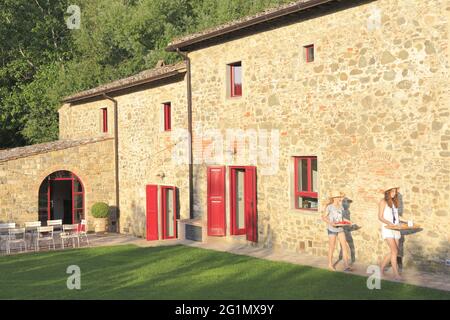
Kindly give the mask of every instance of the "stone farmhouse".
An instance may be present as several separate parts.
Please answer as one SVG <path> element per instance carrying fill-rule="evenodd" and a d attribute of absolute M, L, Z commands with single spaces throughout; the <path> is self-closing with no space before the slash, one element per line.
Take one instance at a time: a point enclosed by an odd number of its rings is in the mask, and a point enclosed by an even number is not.
<path fill-rule="evenodd" d="M 345 191 L 348 215 L 360 228 L 348 233 L 354 260 L 375 264 L 386 250 L 377 216 L 377 206 L 385 186 L 393 181 L 401 188 L 403 216 L 421 225 L 422 231 L 404 236 L 404 262 L 435 270 L 445 270 L 445 259 L 449 258 L 450 200 L 450 111 L 449 107 L 450 49 L 450 2 L 446 0 L 383 0 L 373 1 L 302 0 L 175 40 L 166 49 L 179 54 L 183 62 L 166 65 L 66 97 L 59 111 L 59 141 L 0 151 L 0 221 L 20 222 L 61 218 L 68 224 L 85 218 L 91 226 L 90 209 L 95 202 L 104 201 L 111 206 L 110 230 L 143 237 L 148 240 L 181 239 L 240 242 L 282 250 L 327 256 L 326 226 L 321 217 L 329 192 L 334 189 Z"/>

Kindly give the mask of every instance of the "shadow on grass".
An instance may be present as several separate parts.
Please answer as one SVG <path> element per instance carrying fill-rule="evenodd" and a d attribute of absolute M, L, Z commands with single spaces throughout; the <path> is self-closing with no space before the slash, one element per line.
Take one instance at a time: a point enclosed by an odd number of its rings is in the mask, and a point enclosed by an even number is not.
<path fill-rule="evenodd" d="M 436 290 L 383 281 L 381 290 L 369 290 L 366 286 L 366 278 L 287 263 L 270 261 L 251 257 L 203 249 L 181 246 L 142 248 L 130 245 L 105 247 L 21 255 L 0 258 L 0 283 L 2 288 L 0 298 L 5 299 L 426 299 L 450 299 L 450 293 Z M 81 290 L 68 290 L 66 286 L 67 277 L 66 270 L 68 266 L 74 264 L 81 267 Z"/>

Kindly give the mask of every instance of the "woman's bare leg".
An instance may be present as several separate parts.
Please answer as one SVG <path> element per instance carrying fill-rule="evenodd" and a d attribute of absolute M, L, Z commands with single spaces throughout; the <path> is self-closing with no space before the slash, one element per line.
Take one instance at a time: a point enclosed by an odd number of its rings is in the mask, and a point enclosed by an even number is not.
<path fill-rule="evenodd" d="M 384 272 L 387 265 L 391 259 L 391 255 L 389 252 L 383 259 L 380 267 L 381 271 L 381 275 L 384 275 Z M 389 244 L 387 240 L 386 241 L 389 247 Z"/>
<path fill-rule="evenodd" d="M 398 264 L 398 255 L 400 251 L 400 239 L 395 239 L 395 243 L 397 248 L 397 253 L 396 262 L 398 278 L 401 279 L 401 277 Z"/>
<path fill-rule="evenodd" d="M 349 268 L 349 260 L 348 245 L 345 236 L 344 232 L 340 232 L 339 234 L 338 232 L 338 237 L 341 247 L 343 254 L 344 267 L 347 268 Z"/>
<path fill-rule="evenodd" d="M 399 275 L 397 262 L 398 248 L 397 242 L 396 239 L 391 238 L 387 238 L 389 239 L 386 239 L 390 248 L 390 260 L 391 264 L 394 274 L 394 278 L 397 279 L 401 279 L 401 276 Z"/>
<path fill-rule="evenodd" d="M 333 264 L 333 255 L 335 248 L 336 240 L 336 236 L 334 235 L 329 235 L 329 241 L 328 260 L 328 268 L 331 270 L 335 271 L 335 268 Z"/>

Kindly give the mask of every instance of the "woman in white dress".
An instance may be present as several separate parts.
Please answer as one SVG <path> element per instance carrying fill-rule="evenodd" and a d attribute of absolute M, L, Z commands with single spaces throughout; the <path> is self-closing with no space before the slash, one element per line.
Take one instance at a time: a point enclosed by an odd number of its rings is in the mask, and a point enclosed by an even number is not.
<path fill-rule="evenodd" d="M 390 262 L 394 273 L 394 279 L 401 280 L 401 277 L 398 270 L 397 258 L 399 245 L 399 240 L 401 236 L 400 231 L 386 228 L 386 226 L 392 226 L 400 224 L 398 212 L 399 203 L 398 194 L 398 187 L 391 187 L 384 191 L 384 198 L 379 203 L 379 210 L 378 217 L 382 224 L 381 231 L 383 240 L 386 242 L 391 252 L 385 256 L 381 264 L 381 273 L 383 274 L 388 263 Z"/>

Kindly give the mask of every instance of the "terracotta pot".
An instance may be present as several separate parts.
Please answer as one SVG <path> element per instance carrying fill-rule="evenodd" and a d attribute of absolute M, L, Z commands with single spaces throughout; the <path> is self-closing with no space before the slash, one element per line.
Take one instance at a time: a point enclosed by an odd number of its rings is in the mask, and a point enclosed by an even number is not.
<path fill-rule="evenodd" d="M 94 218 L 94 229 L 96 233 L 103 233 L 107 231 L 107 226 L 108 218 Z"/>

